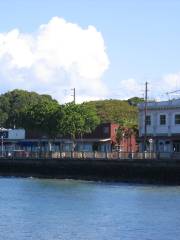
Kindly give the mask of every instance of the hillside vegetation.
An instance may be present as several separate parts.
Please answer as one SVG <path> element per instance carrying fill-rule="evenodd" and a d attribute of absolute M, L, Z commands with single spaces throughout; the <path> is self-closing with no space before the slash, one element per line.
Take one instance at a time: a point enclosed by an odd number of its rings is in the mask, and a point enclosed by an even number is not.
<path fill-rule="evenodd" d="M 108 122 L 124 124 L 129 127 L 137 125 L 137 103 L 144 100 L 136 97 L 128 100 L 106 100 L 86 102 L 81 104 L 76 104 L 70 103 L 61 105 L 49 95 L 41 95 L 34 92 L 30 92 L 22 90 L 14 90 L 0 95 L 0 127 L 11 128 L 25 128 L 26 130 L 39 131 L 49 136 L 64 135 L 68 134 L 74 137 L 81 134 L 91 132 L 100 122 L 103 123 Z"/>
<path fill-rule="evenodd" d="M 74 138 L 85 133 L 89 133 L 101 122 L 96 112 L 96 109 L 92 106 L 88 106 L 84 104 L 78 104 L 70 103 L 63 105 L 61 105 L 49 95 L 41 95 L 34 92 L 29 92 L 22 90 L 14 90 L 0 95 L 0 127 L 7 128 L 25 128 L 27 132 L 35 132 L 37 136 L 39 132 L 45 136 L 51 137 L 62 136 L 70 136 Z"/>
<path fill-rule="evenodd" d="M 123 121 L 130 122 L 135 125 L 137 124 L 137 116 L 138 112 L 137 108 L 137 104 L 143 101 L 143 99 L 141 98 L 136 97 L 126 100 L 104 100 L 87 102 L 85 103 L 89 106 L 94 106 L 100 119 L 101 123 L 111 122 L 116 123 L 122 122 Z"/>

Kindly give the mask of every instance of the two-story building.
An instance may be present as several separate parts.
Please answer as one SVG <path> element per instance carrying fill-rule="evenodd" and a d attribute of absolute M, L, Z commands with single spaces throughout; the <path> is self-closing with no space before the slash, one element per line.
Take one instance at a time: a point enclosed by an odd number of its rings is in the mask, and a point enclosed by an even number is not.
<path fill-rule="evenodd" d="M 53 151 L 63 151 L 67 152 L 72 150 L 76 151 L 95 152 L 93 151 L 102 152 L 109 152 L 117 150 L 124 152 L 136 152 L 137 150 L 136 138 L 135 135 L 129 136 L 127 139 L 126 137 L 122 138 L 121 142 L 117 144 L 116 135 L 119 124 L 111 123 L 102 123 L 97 126 L 91 133 L 82 135 L 83 136 L 78 136 L 73 141 L 69 136 L 62 138 L 49 139 L 49 138 L 39 135 L 38 138 L 36 134 L 27 134 L 27 139 L 23 140 L 24 141 L 19 142 L 20 147 L 26 150 L 31 151 L 37 151 L 40 146 L 41 146 L 42 151 L 47 151 L 51 149 Z"/>
<path fill-rule="evenodd" d="M 52 139 L 47 137 L 42 133 L 30 131 L 25 132 L 25 129 L 8 129 L 0 128 L 0 155 L 4 152 L 22 151 L 31 152 L 50 152 L 48 151 L 57 152 L 68 152 L 72 151 L 83 152 L 110 152 L 114 151 L 129 152 L 137 152 L 136 136 L 132 134 L 131 136 L 124 136 L 119 143 L 116 141 L 116 135 L 119 125 L 114 123 L 104 123 L 97 126 L 91 133 L 78 136 L 73 141 L 69 136 L 62 138 L 57 136 L 57 137 Z"/>
<path fill-rule="evenodd" d="M 145 103 L 138 104 L 139 112 L 139 127 L 140 147 L 140 151 L 143 151 L 145 142 L 144 139 L 146 138 L 147 151 L 164 152 L 180 152 L 180 99 L 175 99 L 173 100 L 157 102 L 147 102 L 146 121 L 146 129 L 145 126 Z"/>

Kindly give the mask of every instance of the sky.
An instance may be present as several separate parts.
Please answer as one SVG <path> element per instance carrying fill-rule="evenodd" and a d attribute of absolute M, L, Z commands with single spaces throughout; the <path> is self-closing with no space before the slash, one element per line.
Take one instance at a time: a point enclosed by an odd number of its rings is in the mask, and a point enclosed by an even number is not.
<path fill-rule="evenodd" d="M 100 99 L 127 99 L 134 96 L 143 97 L 145 81 L 148 81 L 148 98 L 159 100 L 175 96 L 175 93 L 166 93 L 180 90 L 180 16 L 180 0 L 154 0 L 148 1 L 138 0 L 44 0 L 0 0 L 0 94 L 17 88 L 31 91 L 35 91 L 42 94 L 50 94 L 60 102 L 67 102 L 72 100 L 72 88 L 76 88 L 76 98 L 78 102 Z"/>

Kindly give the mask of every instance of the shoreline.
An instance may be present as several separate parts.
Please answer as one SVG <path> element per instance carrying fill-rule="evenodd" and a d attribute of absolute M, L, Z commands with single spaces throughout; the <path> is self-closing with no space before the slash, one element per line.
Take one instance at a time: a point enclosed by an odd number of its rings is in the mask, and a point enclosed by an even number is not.
<path fill-rule="evenodd" d="M 83 160 L 75 159 L 11 159 L 0 159 L 0 176 L 5 177 L 28 177 L 56 179 L 68 179 L 81 180 L 94 181 L 109 182 L 132 183 L 147 184 L 170 185 L 180 185 L 180 160 L 170 160 L 166 161 L 152 160 L 104 160 L 92 160 L 85 159 Z"/>

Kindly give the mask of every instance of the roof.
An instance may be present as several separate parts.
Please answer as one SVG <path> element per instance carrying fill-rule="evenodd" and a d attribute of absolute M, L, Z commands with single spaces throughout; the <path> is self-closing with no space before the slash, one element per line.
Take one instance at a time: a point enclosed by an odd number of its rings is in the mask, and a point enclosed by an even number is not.
<path fill-rule="evenodd" d="M 180 99 L 172 99 L 174 100 L 162 101 L 159 102 L 155 101 L 151 102 L 147 102 L 147 109 L 173 109 L 180 108 Z M 145 103 L 141 103 L 139 104 L 138 105 L 138 109 L 140 110 L 144 110 L 145 106 Z"/>

